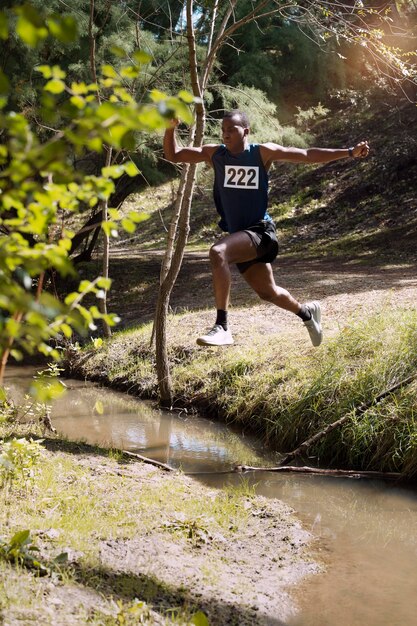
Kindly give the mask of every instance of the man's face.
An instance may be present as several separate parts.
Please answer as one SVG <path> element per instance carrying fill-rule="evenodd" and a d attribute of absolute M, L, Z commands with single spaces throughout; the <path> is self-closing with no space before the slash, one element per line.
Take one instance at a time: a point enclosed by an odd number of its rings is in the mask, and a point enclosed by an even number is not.
<path fill-rule="evenodd" d="M 245 139 L 249 132 L 249 129 L 243 127 L 239 116 L 231 116 L 233 117 L 223 119 L 222 124 L 222 138 L 223 142 L 230 151 L 241 151 L 244 149 Z"/>

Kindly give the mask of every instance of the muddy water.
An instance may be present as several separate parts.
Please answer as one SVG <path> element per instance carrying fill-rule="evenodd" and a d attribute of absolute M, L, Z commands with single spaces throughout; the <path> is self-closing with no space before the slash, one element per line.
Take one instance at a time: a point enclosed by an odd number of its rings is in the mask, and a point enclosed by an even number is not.
<path fill-rule="evenodd" d="M 417 626 L 417 491 L 375 481 L 363 481 L 307 476 L 278 475 L 266 472 L 245 475 L 256 487 L 257 492 L 267 497 L 278 498 L 291 505 L 304 523 L 318 539 L 317 557 L 326 567 L 325 572 L 308 580 L 294 592 L 300 608 L 299 616 L 287 626 Z M 208 485 L 219 487 L 238 482 L 242 478 L 235 474 L 210 474 L 216 471 L 228 469 L 238 463 L 256 465 L 274 464 L 273 455 L 266 454 L 256 440 L 239 435 L 222 425 L 184 414 L 174 415 L 154 409 L 151 404 L 140 402 L 125 395 L 77 381 L 66 381 L 68 393 L 52 405 L 52 421 L 57 430 L 69 438 L 122 448 L 135 451 L 189 472 L 208 472 L 197 477 Z M 7 384 L 17 399 L 21 398 L 32 372 L 9 370 Z M 100 415 L 95 407 L 98 399 L 104 406 Z"/>

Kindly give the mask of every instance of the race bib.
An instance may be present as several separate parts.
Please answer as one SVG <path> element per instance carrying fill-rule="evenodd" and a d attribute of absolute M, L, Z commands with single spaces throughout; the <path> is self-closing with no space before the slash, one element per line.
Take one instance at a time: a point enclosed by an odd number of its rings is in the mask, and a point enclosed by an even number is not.
<path fill-rule="evenodd" d="M 259 189 L 259 166 L 237 166 L 225 165 L 225 170 L 224 187 L 230 188 L 249 189 Z"/>

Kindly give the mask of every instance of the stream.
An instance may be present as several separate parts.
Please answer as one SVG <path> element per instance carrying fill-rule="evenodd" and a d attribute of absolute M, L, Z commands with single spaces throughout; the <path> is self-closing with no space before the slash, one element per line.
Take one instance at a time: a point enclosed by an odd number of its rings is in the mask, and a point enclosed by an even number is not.
<path fill-rule="evenodd" d="M 379 481 L 258 472 L 244 475 L 260 495 L 281 500 L 293 507 L 297 516 L 318 540 L 315 545 L 318 560 L 325 564 L 325 572 L 309 578 L 294 590 L 293 596 L 299 608 L 297 617 L 288 622 L 288 626 L 417 626 L 417 491 Z M 67 393 L 52 404 L 51 421 L 59 433 L 70 439 L 125 449 L 182 469 L 187 473 L 201 472 L 196 478 L 209 486 L 219 488 L 243 480 L 240 474 L 215 474 L 238 464 L 261 466 L 277 464 L 277 456 L 265 450 L 257 439 L 234 431 L 225 425 L 184 413 L 174 414 L 155 409 L 151 403 L 140 401 L 127 395 L 81 381 L 66 379 Z M 9 368 L 5 383 L 16 402 L 22 402 L 33 372 L 31 368 Z M 102 404 L 103 411 L 97 412 L 97 400 Z"/>

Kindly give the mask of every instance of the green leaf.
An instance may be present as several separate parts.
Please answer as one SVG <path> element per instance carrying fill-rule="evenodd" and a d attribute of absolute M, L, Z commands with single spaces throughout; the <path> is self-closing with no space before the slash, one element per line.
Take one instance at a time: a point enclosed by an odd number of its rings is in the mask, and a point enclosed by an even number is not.
<path fill-rule="evenodd" d="M 22 361 L 23 357 L 23 355 L 21 351 L 14 349 L 13 348 L 10 352 L 11 357 L 15 359 L 17 362 Z"/>
<path fill-rule="evenodd" d="M 73 332 L 71 327 L 67 324 L 66 323 L 62 323 L 60 326 L 60 329 L 66 338 L 71 338 Z"/>
<path fill-rule="evenodd" d="M 108 290 L 111 288 L 111 284 L 112 282 L 110 278 L 100 277 L 96 282 L 97 286 L 104 289 Z"/>
<path fill-rule="evenodd" d="M 54 379 L 47 379 L 43 378 L 33 380 L 33 381 L 29 389 L 29 394 L 37 400 L 38 402 L 47 403 L 59 397 L 64 394 L 66 390 L 65 386 L 61 381 Z M 47 351 L 39 350 L 43 353 L 48 353 L 45 355 L 53 355 L 54 351 L 52 350 L 45 350 Z M 56 353 L 56 357 L 59 357 L 59 353 Z M 42 344 L 39 347 L 40 350 L 42 348 Z"/>
<path fill-rule="evenodd" d="M 71 85 L 71 90 L 74 94 L 75 95 L 85 95 L 89 93 L 89 90 L 87 85 L 83 82 L 79 83 L 73 82 Z"/>
<path fill-rule="evenodd" d="M 66 552 L 62 552 L 53 559 L 53 562 L 58 565 L 64 565 L 68 563 L 68 553 Z"/>
<path fill-rule="evenodd" d="M 62 93 L 65 89 L 65 83 L 61 80 L 57 79 L 53 79 L 47 82 L 44 88 L 45 90 L 51 92 L 49 93 L 57 94 Z"/>
<path fill-rule="evenodd" d="M 116 78 L 119 76 L 113 66 L 107 64 L 102 66 L 101 69 L 103 76 L 110 78 Z"/>
<path fill-rule="evenodd" d="M 48 31 L 40 17 L 39 13 L 31 5 L 24 5 L 23 7 L 19 7 L 15 10 L 19 15 L 16 25 L 16 32 L 23 42 L 31 47 L 35 47 L 45 39 L 48 35 Z"/>
<path fill-rule="evenodd" d="M 118 209 L 110 208 L 108 210 L 109 217 L 113 220 L 117 221 L 121 219 L 121 214 L 119 210 Z"/>
<path fill-rule="evenodd" d="M 85 99 L 80 96 L 73 96 L 70 98 L 70 102 L 78 109 L 81 110 L 85 108 L 87 103 Z"/>
<path fill-rule="evenodd" d="M 35 71 L 42 73 L 42 74 L 45 79 L 49 79 L 52 78 L 52 68 L 48 65 L 41 65 L 34 67 Z"/>
<path fill-rule="evenodd" d="M 111 236 L 111 232 L 114 227 L 113 225 L 112 225 L 108 222 L 102 222 L 101 225 L 101 227 L 105 234 L 109 237 Z"/>
<path fill-rule="evenodd" d="M 135 232 L 136 228 L 135 224 L 130 220 L 126 218 L 123 218 L 121 222 L 121 224 L 125 231 L 131 234 Z"/>
<path fill-rule="evenodd" d="M 125 124 L 121 123 L 116 123 L 111 126 L 108 139 L 110 144 L 120 147 L 122 143 L 124 136 L 128 133 L 127 128 Z"/>
<path fill-rule="evenodd" d="M 153 102 L 157 102 L 164 101 L 169 97 L 167 95 L 159 90 L 155 89 L 152 89 L 150 93 L 150 97 Z"/>
<path fill-rule="evenodd" d="M 135 61 L 139 64 L 146 64 L 151 62 L 152 58 L 149 54 L 142 50 L 138 50 L 133 53 L 133 57 Z"/>
<path fill-rule="evenodd" d="M 178 119 L 184 120 L 183 121 L 187 124 L 192 124 L 194 120 L 193 116 L 190 110 L 186 104 L 180 101 L 179 101 L 174 105 L 175 115 Z"/>
<path fill-rule="evenodd" d="M 102 151 L 103 143 L 102 139 L 99 137 L 94 137 L 92 138 L 87 140 L 87 147 L 91 150 L 99 153 Z"/>
<path fill-rule="evenodd" d="M 99 349 L 103 344 L 103 339 L 100 337 L 98 337 L 93 339 L 93 345 L 95 349 Z"/>
<path fill-rule="evenodd" d="M 140 171 L 137 167 L 133 161 L 129 161 L 123 165 L 124 170 L 128 176 L 132 177 L 136 176 L 141 173 L 140 172 Z"/>
<path fill-rule="evenodd" d="M 139 223 L 149 219 L 150 215 L 146 213 L 142 212 L 130 211 L 128 214 L 128 218 L 132 221 L 136 223 Z"/>
<path fill-rule="evenodd" d="M 136 79 L 139 75 L 139 69 L 131 66 L 126 66 L 122 68 L 121 67 L 120 73 L 123 78 L 132 79 Z"/>
<path fill-rule="evenodd" d="M 55 15 L 47 20 L 47 24 L 51 35 L 60 41 L 64 43 L 70 43 L 74 41 L 77 37 L 77 25 L 75 20 L 70 16 L 63 16 Z"/>
<path fill-rule="evenodd" d="M 124 166 L 117 165 L 113 165 L 111 166 L 103 167 L 101 171 L 102 175 L 109 178 L 118 178 L 123 175 L 124 170 Z"/>
<path fill-rule="evenodd" d="M 65 79 L 66 77 L 66 72 L 62 70 L 60 66 L 58 65 L 54 65 L 51 69 L 52 73 L 52 77 L 56 79 Z"/>
<path fill-rule="evenodd" d="M 116 45 L 114 45 L 110 47 L 110 52 L 119 58 L 125 58 L 127 55 L 126 51 L 122 48 Z"/>
<path fill-rule="evenodd" d="M 7 400 L 7 395 L 5 389 L 2 387 L 0 387 L 0 401 L 1 403 L 5 403 Z"/>
<path fill-rule="evenodd" d="M 190 104 L 196 101 L 194 95 L 189 92 L 185 90 L 181 90 L 178 94 L 178 96 L 181 100 L 187 104 Z"/>
<path fill-rule="evenodd" d="M 209 623 L 207 616 L 201 611 L 199 611 L 193 615 L 190 623 L 194 625 L 195 626 L 210 626 Z"/>
<path fill-rule="evenodd" d="M 9 542 L 11 547 L 21 547 L 31 542 L 30 534 L 30 530 L 25 530 L 15 533 Z"/>
<path fill-rule="evenodd" d="M 84 293 L 83 292 L 87 293 L 91 292 L 94 288 L 94 285 L 88 280 L 82 280 L 79 285 L 78 289 L 80 293 Z"/>

